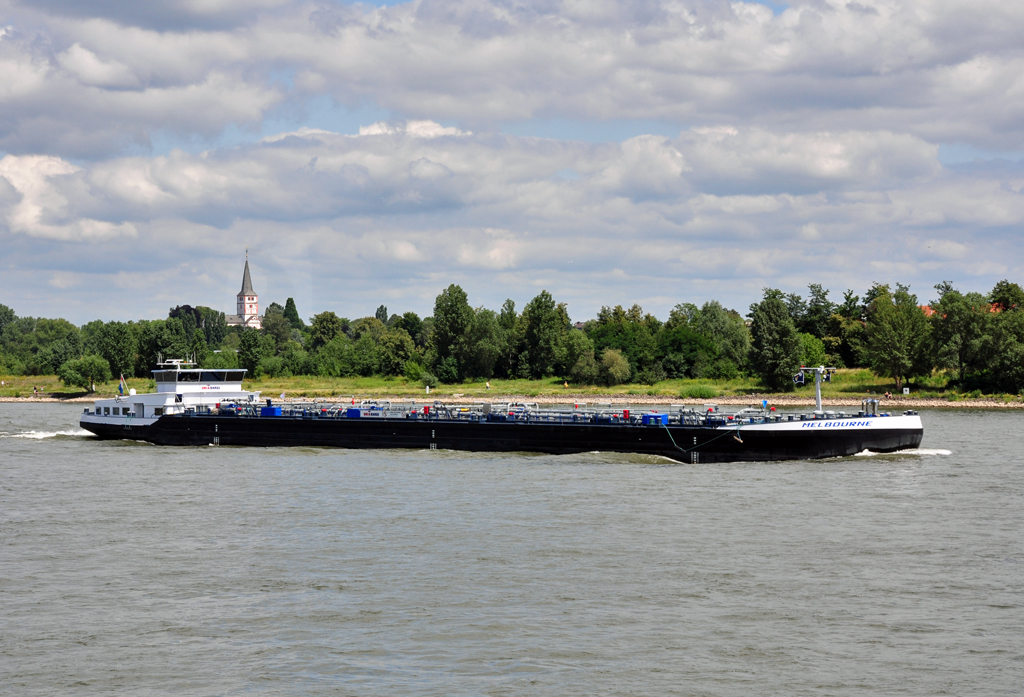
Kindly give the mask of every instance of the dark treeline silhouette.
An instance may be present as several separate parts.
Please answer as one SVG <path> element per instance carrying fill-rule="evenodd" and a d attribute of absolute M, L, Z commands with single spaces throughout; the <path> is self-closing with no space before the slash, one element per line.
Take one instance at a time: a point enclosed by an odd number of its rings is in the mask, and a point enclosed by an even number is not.
<path fill-rule="evenodd" d="M 543 290 L 519 311 L 510 299 L 497 311 L 471 305 L 463 288 L 453 284 L 437 295 L 432 316 L 422 318 L 413 312 L 391 315 L 383 304 L 370 316 L 352 320 L 328 311 L 303 321 L 293 299 L 267 306 L 260 330 L 228 327 L 223 313 L 207 307 L 183 305 L 171 309 L 166 319 L 129 322 L 91 322 L 79 328 L 65 320 L 22 317 L 0 304 L 0 374 L 58 374 L 66 384 L 85 387 L 112 377 L 148 377 L 160 358 L 192 358 L 209 368 L 245 367 L 253 376 L 400 376 L 429 385 L 496 378 L 557 378 L 576 385 L 636 383 L 650 384 L 673 378 L 726 379 L 753 375 L 771 390 L 792 389 L 792 377 L 801 365 L 866 367 L 900 386 L 941 369 L 955 388 L 1017 393 L 1024 389 L 1024 289 L 1004 279 L 987 294 L 959 291 L 947 282 L 935 286 L 937 297 L 925 305 L 904 285 L 873 284 L 862 296 L 846 290 L 841 302 L 833 302 L 827 289 L 811 283 L 806 296 L 768 288 L 744 316 L 711 300 L 702 306 L 680 302 L 663 322 L 637 305 L 602 307 L 596 318 L 574 324 L 565 305 Z"/>

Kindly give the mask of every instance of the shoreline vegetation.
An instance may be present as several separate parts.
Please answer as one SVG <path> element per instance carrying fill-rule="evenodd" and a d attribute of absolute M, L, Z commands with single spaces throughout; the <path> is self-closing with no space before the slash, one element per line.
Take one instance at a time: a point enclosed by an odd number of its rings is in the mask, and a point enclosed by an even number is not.
<path fill-rule="evenodd" d="M 283 392 L 287 401 L 342 401 L 370 399 L 420 402 L 533 402 L 549 404 L 597 403 L 630 404 L 675 404 L 698 405 L 706 403 L 741 406 L 756 405 L 764 398 L 777 408 L 814 405 L 813 383 L 787 392 L 768 392 L 755 379 L 711 380 L 666 380 L 650 385 L 618 385 L 613 387 L 566 385 L 566 381 L 557 379 L 523 380 L 490 380 L 490 390 L 484 380 L 437 386 L 427 394 L 421 383 L 401 376 L 393 378 L 369 377 L 340 378 L 301 376 L 273 378 L 265 376 L 244 382 L 244 389 L 263 392 L 262 397 L 279 401 Z M 831 407 L 859 407 L 863 398 L 880 398 L 883 410 L 896 411 L 909 408 L 1024 408 L 1024 399 L 1020 395 L 967 393 L 925 384 L 911 387 L 911 395 L 895 394 L 889 399 L 882 395 L 894 391 L 893 383 L 877 378 L 867 369 L 839 369 L 831 382 L 822 384 L 823 405 Z M 68 391 L 56 376 L 0 376 L 5 385 L 0 388 L 0 403 L 91 403 L 95 400 L 116 396 L 118 383 L 114 381 L 97 384 L 95 392 Z M 152 380 L 133 378 L 126 383 L 141 393 L 156 389 Z"/>
<path fill-rule="evenodd" d="M 246 369 L 246 387 L 272 398 L 342 399 L 371 398 L 566 402 L 699 403 L 750 404 L 768 398 L 775 404 L 808 404 L 813 398 L 813 379 L 802 366 L 828 367 L 823 396 L 829 406 L 856 406 L 864 397 L 883 396 L 894 404 L 945 406 L 1001 406 L 1024 401 L 1024 287 L 1003 279 L 987 294 L 959 291 L 946 281 L 935 286 L 938 298 L 925 305 L 903 285 L 873 284 L 862 297 L 847 289 L 840 304 L 820 284 L 809 284 L 807 297 L 767 287 L 745 316 L 710 299 L 701 307 L 681 301 L 663 321 L 639 307 L 603 306 L 594 318 L 573 322 L 566 306 L 544 289 L 519 311 L 511 298 L 498 311 L 471 305 L 465 291 L 455 283 L 439 293 L 430 316 L 391 313 L 382 304 L 373 315 L 352 320 L 326 310 L 304 322 L 292 297 L 283 306 L 270 302 L 256 327 L 227 326 L 225 314 L 208 307 L 176 306 L 165 319 L 128 322 L 95 320 L 79 327 L 63 319 L 22 317 L 0 303 L 0 381 L 0 399 L 74 399 L 113 394 L 121 376 L 140 392 L 153 391 L 152 371 L 169 360 L 183 360 L 207 370 Z"/>

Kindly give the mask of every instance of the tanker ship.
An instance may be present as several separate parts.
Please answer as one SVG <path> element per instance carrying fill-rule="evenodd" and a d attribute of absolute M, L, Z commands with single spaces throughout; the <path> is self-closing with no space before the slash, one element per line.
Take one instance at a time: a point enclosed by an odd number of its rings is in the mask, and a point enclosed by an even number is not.
<path fill-rule="evenodd" d="M 81 427 L 104 439 L 130 439 L 168 446 L 305 446 L 384 449 L 388 448 L 565 454 L 592 452 L 633 453 L 655 455 L 686 463 L 814 459 L 847 456 L 866 451 L 882 453 L 917 448 L 923 439 L 923 424 L 917 412 L 910 410 L 895 414 L 880 411 L 877 399 L 864 399 L 859 410 L 851 413 L 822 410 L 819 384 L 830 375 L 828 367 L 804 368 L 801 373 L 814 373 L 817 409 L 808 413 L 780 413 L 766 403 L 728 413 L 713 404 L 696 407 L 682 405 L 637 410 L 609 404 L 593 406 L 577 403 L 554 408 L 531 403 L 431 403 L 375 401 L 276 403 L 242 387 L 245 371 L 198 369 L 183 361 L 169 361 L 153 372 L 157 391 L 140 395 L 133 390 L 112 399 L 98 400 L 80 416 Z"/>

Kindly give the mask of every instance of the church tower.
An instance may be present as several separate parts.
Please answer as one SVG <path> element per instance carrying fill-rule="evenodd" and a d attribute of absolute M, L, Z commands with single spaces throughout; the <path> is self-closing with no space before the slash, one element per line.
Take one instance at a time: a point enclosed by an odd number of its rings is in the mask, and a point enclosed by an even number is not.
<path fill-rule="evenodd" d="M 241 289 L 237 296 L 237 314 L 240 320 L 240 325 L 257 329 L 261 329 L 261 320 L 259 313 L 258 295 L 254 291 L 252 286 L 248 261 L 248 255 L 246 250 L 246 258 Z"/>

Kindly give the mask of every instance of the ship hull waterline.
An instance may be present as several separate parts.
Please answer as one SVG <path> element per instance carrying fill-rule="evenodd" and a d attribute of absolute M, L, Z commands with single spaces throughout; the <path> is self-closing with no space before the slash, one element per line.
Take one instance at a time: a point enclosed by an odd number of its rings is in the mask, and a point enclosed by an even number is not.
<path fill-rule="evenodd" d="M 292 417 L 198 416 L 163 416 L 151 425 L 133 426 L 123 423 L 93 423 L 83 420 L 81 426 L 103 439 L 124 439 L 179 446 L 334 447 L 356 449 L 431 449 L 485 452 L 525 452 L 555 454 L 610 452 L 655 455 L 688 463 L 816 459 L 849 456 L 865 451 L 883 453 L 918 448 L 924 436 L 919 417 L 871 418 L 849 426 L 838 421 L 724 426 L 654 426 L 582 423 L 505 422 L 399 419 L 329 419 Z"/>

